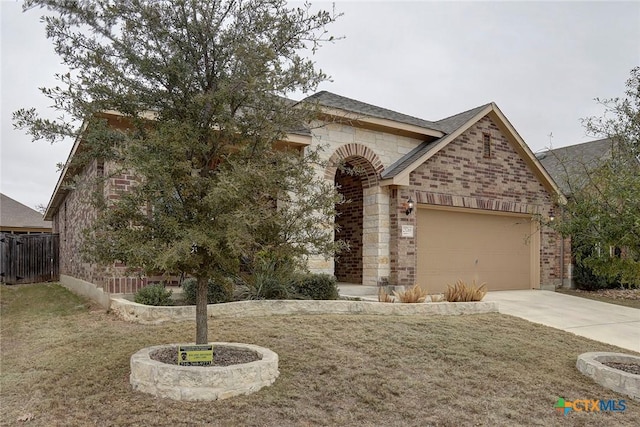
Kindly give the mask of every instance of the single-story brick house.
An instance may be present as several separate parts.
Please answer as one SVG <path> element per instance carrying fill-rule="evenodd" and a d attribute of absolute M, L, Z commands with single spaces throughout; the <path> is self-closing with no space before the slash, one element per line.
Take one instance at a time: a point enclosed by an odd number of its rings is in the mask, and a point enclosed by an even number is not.
<path fill-rule="evenodd" d="M 560 284 L 563 266 L 571 261 L 569 251 L 563 253 L 559 236 L 537 220 L 552 217 L 555 204 L 562 198 L 559 188 L 497 106 L 490 103 L 438 121 L 428 121 L 323 91 L 302 100 L 319 103 L 323 112 L 310 131 L 290 135 L 288 143 L 304 146 L 323 145 L 328 167 L 319 172 L 326 179 L 336 183 L 349 202 L 338 206 L 340 231 L 335 238 L 348 240 L 352 250 L 333 260 L 310 259 L 308 264 L 311 271 L 335 274 L 339 281 L 366 284 L 412 285 L 417 283 L 433 292 L 441 291 L 456 280 L 486 282 L 490 290 L 553 288 Z M 107 173 L 109 164 L 95 162 L 82 170 L 64 169 L 45 215 L 61 238 L 61 273 L 65 275 L 97 284 L 109 292 L 130 292 L 145 284 L 145 278 L 125 278 L 123 266 L 97 266 L 83 262 L 79 255 L 81 232 L 96 215 L 86 201 L 91 190 L 82 185 L 91 175 Z M 127 188 L 133 177 L 121 176 L 111 179 L 104 187 L 105 197 Z M 351 165 L 363 172 L 355 176 L 343 172 L 339 164 Z M 70 159 L 82 143 L 79 139 L 71 150 Z M 64 184 L 76 176 L 73 190 Z"/>

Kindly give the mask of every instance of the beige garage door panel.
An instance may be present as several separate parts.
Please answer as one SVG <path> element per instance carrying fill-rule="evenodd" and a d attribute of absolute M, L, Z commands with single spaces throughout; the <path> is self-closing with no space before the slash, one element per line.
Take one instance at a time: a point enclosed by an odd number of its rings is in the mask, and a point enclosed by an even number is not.
<path fill-rule="evenodd" d="M 418 264 L 418 283 L 432 292 L 443 292 L 448 284 L 460 279 L 468 283 L 475 281 L 479 283 L 486 282 L 489 290 L 524 289 L 531 289 L 531 218 L 421 208 L 417 210 Z"/>

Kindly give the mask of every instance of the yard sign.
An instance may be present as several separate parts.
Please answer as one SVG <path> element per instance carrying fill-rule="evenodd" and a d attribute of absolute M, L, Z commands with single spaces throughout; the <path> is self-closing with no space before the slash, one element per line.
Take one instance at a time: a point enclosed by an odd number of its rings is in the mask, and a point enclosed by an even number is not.
<path fill-rule="evenodd" d="M 185 366 L 207 366 L 212 364 L 213 360 L 213 345 L 208 344 L 206 345 L 194 345 L 178 346 L 178 365 Z"/>

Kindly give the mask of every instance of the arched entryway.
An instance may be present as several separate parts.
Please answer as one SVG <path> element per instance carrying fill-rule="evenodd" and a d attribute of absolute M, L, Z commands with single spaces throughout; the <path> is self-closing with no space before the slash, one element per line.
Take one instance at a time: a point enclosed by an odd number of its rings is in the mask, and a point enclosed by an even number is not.
<path fill-rule="evenodd" d="M 352 163 L 346 163 L 343 168 L 337 169 L 334 181 L 344 200 L 341 204 L 336 205 L 336 224 L 335 241 L 342 240 L 349 244 L 349 250 L 345 251 L 334 259 L 334 274 L 339 282 L 355 283 L 362 284 L 363 267 L 362 262 L 363 240 L 363 191 L 362 178 Z"/>
<path fill-rule="evenodd" d="M 339 148 L 331 158 L 325 176 L 333 180 L 346 202 L 336 205 L 336 223 L 339 227 L 335 234 L 335 239 L 347 241 L 351 249 L 342 253 L 334 259 L 334 274 L 339 282 L 355 283 L 359 284 L 375 282 L 378 276 L 377 260 L 379 251 L 380 233 L 378 222 L 383 215 L 378 211 L 380 202 L 376 197 L 378 189 L 378 177 L 383 167 L 381 162 L 372 150 L 359 144 L 348 144 Z"/>

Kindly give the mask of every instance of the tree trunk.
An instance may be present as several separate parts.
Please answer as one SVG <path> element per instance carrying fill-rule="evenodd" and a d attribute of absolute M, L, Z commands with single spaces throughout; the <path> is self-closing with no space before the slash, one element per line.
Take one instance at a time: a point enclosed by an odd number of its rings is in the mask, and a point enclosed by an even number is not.
<path fill-rule="evenodd" d="M 196 344 L 208 344 L 208 327 L 207 306 L 208 278 L 197 277 L 196 304 Z"/>

